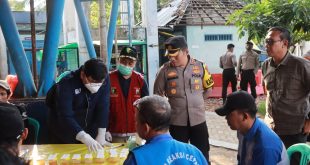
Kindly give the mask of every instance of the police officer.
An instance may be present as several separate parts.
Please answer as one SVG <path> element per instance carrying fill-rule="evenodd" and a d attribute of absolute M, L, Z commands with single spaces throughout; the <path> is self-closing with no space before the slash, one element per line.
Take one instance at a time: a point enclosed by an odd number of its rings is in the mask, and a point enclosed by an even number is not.
<path fill-rule="evenodd" d="M 254 51 L 252 50 L 253 46 L 253 43 L 249 41 L 247 41 L 246 44 L 246 51 L 242 54 L 240 55 L 237 68 L 237 76 L 238 78 L 240 73 L 241 74 L 241 78 L 240 85 L 241 90 L 247 91 L 248 87 L 248 83 L 250 84 L 251 94 L 255 99 L 257 97 L 256 90 L 256 86 L 255 75 L 257 72 L 259 68 L 259 58 L 258 54 Z"/>
<path fill-rule="evenodd" d="M 136 131 L 135 126 L 134 110 L 133 103 L 138 99 L 145 96 L 149 95 L 148 87 L 146 82 L 143 77 L 143 75 L 133 70 L 136 64 L 137 60 L 137 52 L 135 48 L 131 47 L 124 47 L 120 53 L 119 59 L 119 63 L 116 70 L 110 73 L 111 88 L 110 99 L 110 105 L 109 126 L 107 136 L 107 140 L 115 142 L 126 142 L 129 136 L 133 136 Z"/>
<path fill-rule="evenodd" d="M 237 89 L 237 78 L 235 74 L 235 68 L 237 65 L 236 57 L 233 53 L 234 49 L 235 46 L 232 44 L 228 44 L 227 47 L 227 52 L 223 55 L 220 58 L 220 68 L 224 69 L 223 70 L 222 77 L 222 92 L 223 104 L 225 103 L 227 94 L 227 88 L 230 81 L 231 84 L 232 92 L 236 91 Z"/>
<path fill-rule="evenodd" d="M 179 141 L 185 142 L 185 143 L 189 142 L 202 151 L 207 160 L 209 160 L 209 150 L 208 131 L 206 123 L 205 115 L 204 98 L 206 98 L 214 83 L 204 63 L 190 57 L 187 44 L 183 36 L 177 36 L 169 38 L 165 43 L 166 55 L 170 60 L 162 66 L 159 71 L 155 80 L 154 89 L 154 94 L 156 94 L 168 97 L 172 110 L 170 130 L 172 137 Z"/>

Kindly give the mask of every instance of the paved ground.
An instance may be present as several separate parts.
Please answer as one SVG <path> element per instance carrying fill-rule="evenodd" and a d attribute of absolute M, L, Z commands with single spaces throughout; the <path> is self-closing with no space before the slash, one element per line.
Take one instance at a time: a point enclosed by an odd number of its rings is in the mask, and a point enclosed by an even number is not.
<path fill-rule="evenodd" d="M 208 126 L 209 134 L 209 139 L 211 146 L 210 153 L 210 157 L 212 165 L 225 165 L 236 164 L 237 149 L 238 145 L 238 141 L 236 137 L 236 131 L 232 131 L 227 124 L 225 118 L 217 115 L 213 112 L 206 112 L 206 117 Z"/>
<path fill-rule="evenodd" d="M 214 111 L 214 110 L 222 105 L 222 99 L 212 98 L 211 99 L 207 99 L 205 102 L 206 110 L 206 117 L 209 133 L 209 140 L 211 145 L 210 154 L 210 158 L 212 165 L 232 165 L 237 164 L 237 153 L 238 141 L 236 135 L 236 131 L 232 131 L 227 124 L 226 119 L 223 117 L 217 115 Z M 264 96 L 260 96 L 257 100 L 257 104 L 266 98 Z"/>

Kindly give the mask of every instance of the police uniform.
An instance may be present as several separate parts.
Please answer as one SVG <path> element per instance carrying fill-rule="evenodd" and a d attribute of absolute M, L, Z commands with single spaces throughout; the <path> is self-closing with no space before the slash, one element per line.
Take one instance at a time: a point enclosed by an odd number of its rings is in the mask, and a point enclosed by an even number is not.
<path fill-rule="evenodd" d="M 224 69 L 223 70 L 222 75 L 222 93 L 223 103 L 225 103 L 227 95 L 227 88 L 229 84 L 229 81 L 231 84 L 232 92 L 236 91 L 237 89 L 237 79 L 235 73 L 235 68 L 237 64 L 236 58 L 234 54 L 232 52 L 228 51 L 225 54 L 220 57 L 220 68 Z"/>
<path fill-rule="evenodd" d="M 203 96 L 206 90 L 207 89 L 213 86 L 214 83 L 211 76 L 208 71 L 206 65 L 202 62 L 192 58 L 188 55 L 189 62 L 185 68 L 173 66 L 170 62 L 165 63 L 160 69 L 157 75 L 154 86 L 154 94 L 165 95 L 169 100 L 172 109 L 171 120 L 170 132 L 174 139 L 187 143 L 190 140 L 191 143 L 201 150 L 205 157 L 208 159 L 209 144 L 208 137 L 208 133 L 205 116 L 204 98 Z"/>
<path fill-rule="evenodd" d="M 257 97 L 256 92 L 256 84 L 255 75 L 257 72 L 259 68 L 259 58 L 257 53 L 252 50 L 248 51 L 247 51 L 240 55 L 240 56 L 237 68 L 237 77 L 241 72 L 241 77 L 240 86 L 241 90 L 247 91 L 248 87 L 248 83 L 250 84 L 251 94 L 255 99 Z"/>

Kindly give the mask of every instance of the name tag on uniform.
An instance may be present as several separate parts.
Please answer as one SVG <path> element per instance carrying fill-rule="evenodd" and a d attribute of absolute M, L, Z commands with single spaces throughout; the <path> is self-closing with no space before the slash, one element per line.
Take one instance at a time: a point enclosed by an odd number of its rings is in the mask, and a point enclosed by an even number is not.
<path fill-rule="evenodd" d="M 79 94 L 80 92 L 81 94 L 81 88 L 77 88 L 79 89 L 75 89 L 75 95 Z"/>

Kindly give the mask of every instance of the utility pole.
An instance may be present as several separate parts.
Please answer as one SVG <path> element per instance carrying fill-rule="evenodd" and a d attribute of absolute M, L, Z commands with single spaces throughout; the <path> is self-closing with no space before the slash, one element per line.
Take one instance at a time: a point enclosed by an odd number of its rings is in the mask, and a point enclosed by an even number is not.
<path fill-rule="evenodd" d="M 32 47 L 31 51 L 32 49 L 32 70 L 34 81 L 35 86 L 38 87 L 38 83 L 37 68 L 36 51 L 36 38 L 35 21 L 35 17 L 34 12 L 35 14 L 34 5 L 34 0 L 30 0 L 30 11 L 31 27 L 31 35 Z"/>
<path fill-rule="evenodd" d="M 100 57 L 107 65 L 107 36 L 106 32 L 107 32 L 106 13 L 105 4 L 105 0 L 99 0 L 99 15 L 100 13 L 99 22 L 99 26 L 100 44 Z"/>
<path fill-rule="evenodd" d="M 148 51 L 147 60 L 148 72 L 149 90 L 152 94 L 153 89 L 153 85 L 155 80 L 156 74 L 159 67 L 159 60 L 158 39 L 158 35 L 157 14 L 157 0 L 142 0 L 142 6 L 141 4 L 142 10 L 142 26 L 146 28 L 147 44 L 147 53 Z"/>

